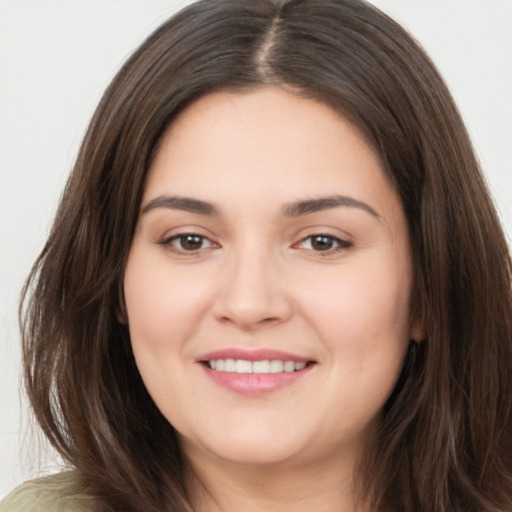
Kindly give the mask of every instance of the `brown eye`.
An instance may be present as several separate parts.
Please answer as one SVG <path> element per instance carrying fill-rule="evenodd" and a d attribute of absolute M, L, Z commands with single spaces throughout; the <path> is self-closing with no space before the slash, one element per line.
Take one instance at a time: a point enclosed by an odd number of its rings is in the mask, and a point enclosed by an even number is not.
<path fill-rule="evenodd" d="M 204 250 L 216 247 L 216 244 L 214 243 L 206 237 L 195 233 L 182 233 L 184 234 L 175 235 L 169 238 L 164 239 L 158 242 L 158 244 L 176 253 L 198 253 Z"/>
<path fill-rule="evenodd" d="M 177 240 L 179 244 L 180 248 L 186 251 L 193 251 L 201 249 L 203 245 L 204 241 L 204 237 L 199 235 L 191 234 L 187 234 L 185 235 L 180 235 Z"/>
<path fill-rule="evenodd" d="M 335 246 L 335 241 L 333 237 L 321 235 L 311 237 L 311 246 L 313 250 L 318 251 L 326 251 L 331 249 Z"/>
<path fill-rule="evenodd" d="M 325 234 L 319 234 L 315 235 L 312 235 L 305 238 L 299 243 L 297 247 L 319 253 L 324 253 L 331 254 L 348 249 L 352 246 L 351 242 L 341 239 L 337 237 Z"/>

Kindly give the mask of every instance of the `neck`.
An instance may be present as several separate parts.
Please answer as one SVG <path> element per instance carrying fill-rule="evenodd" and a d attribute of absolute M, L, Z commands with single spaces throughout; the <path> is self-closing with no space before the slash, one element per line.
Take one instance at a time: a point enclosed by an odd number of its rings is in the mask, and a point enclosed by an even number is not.
<path fill-rule="evenodd" d="M 287 510 L 302 512 L 365 512 L 360 508 L 356 508 L 353 491 L 353 464 L 340 464 L 339 458 L 335 465 L 326 460 L 326 464 L 302 465 L 283 463 L 268 465 L 247 465 L 216 460 L 205 461 L 204 457 L 200 458 L 200 465 L 194 463 L 195 456 L 189 453 L 188 486 L 188 494 L 191 498 L 192 509 L 196 512 L 260 512 L 280 512 Z"/>

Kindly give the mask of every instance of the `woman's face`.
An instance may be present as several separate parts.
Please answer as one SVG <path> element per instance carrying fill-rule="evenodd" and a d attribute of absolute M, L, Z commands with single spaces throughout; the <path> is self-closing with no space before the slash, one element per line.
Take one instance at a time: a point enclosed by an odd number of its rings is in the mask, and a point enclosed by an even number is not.
<path fill-rule="evenodd" d="M 136 362 L 147 388 L 161 412 L 178 431 L 185 453 L 196 460 L 228 461 L 252 465 L 282 463 L 319 463 L 359 454 L 397 380 L 409 340 L 422 334 L 411 318 L 410 301 L 413 276 L 407 226 L 399 197 L 389 182 L 374 151 L 347 121 L 324 105 L 271 87 L 248 93 L 215 93 L 202 98 L 184 111 L 166 133 L 149 172 L 136 231 L 127 264 L 124 284 L 126 304 L 125 318 L 129 327 Z"/>

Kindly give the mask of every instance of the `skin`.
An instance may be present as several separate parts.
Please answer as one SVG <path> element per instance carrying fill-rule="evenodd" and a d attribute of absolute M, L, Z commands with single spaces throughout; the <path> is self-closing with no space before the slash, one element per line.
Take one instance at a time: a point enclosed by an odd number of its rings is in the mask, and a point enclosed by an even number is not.
<path fill-rule="evenodd" d="M 396 383 L 410 339 L 421 339 L 421 329 L 410 315 L 413 275 L 407 225 L 399 196 L 385 175 L 377 155 L 349 122 L 326 106 L 276 88 L 264 88 L 248 93 L 219 92 L 202 97 L 183 112 L 166 132 L 149 172 L 139 219 L 126 267 L 124 319 L 129 325 L 136 362 L 146 386 L 160 410 L 179 433 L 184 452 L 190 464 L 189 489 L 197 511 L 274 510 L 350 511 L 355 507 L 351 487 L 353 467 L 378 421 L 382 407 Z M 249 397 L 214 384 L 196 358 L 210 351 L 234 347 L 247 349 L 268 348 L 285 351 L 316 362 L 304 376 L 285 388 Z M 350 197 L 352 203 L 289 216 L 291 203 L 334 196 Z M 212 204 L 217 213 L 187 211 L 162 199 L 168 196 L 186 197 Z M 187 232 L 199 235 L 194 246 L 184 244 Z"/>

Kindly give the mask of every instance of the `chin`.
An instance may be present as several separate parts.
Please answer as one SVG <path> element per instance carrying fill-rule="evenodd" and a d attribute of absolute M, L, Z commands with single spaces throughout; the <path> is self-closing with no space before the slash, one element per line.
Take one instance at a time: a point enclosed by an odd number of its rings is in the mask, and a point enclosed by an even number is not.
<path fill-rule="evenodd" d="M 228 463 L 251 467 L 281 465 L 291 461 L 295 461 L 303 457 L 305 443 L 300 439 L 290 439 L 290 436 L 276 435 L 276 431 L 267 436 L 260 432 L 256 435 L 252 433 L 231 430 L 229 438 L 223 435 L 214 436 L 204 441 L 186 439 L 182 438 L 182 445 L 186 454 L 188 453 L 192 458 L 194 453 L 208 454 L 210 458 Z"/>

